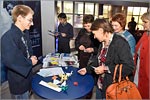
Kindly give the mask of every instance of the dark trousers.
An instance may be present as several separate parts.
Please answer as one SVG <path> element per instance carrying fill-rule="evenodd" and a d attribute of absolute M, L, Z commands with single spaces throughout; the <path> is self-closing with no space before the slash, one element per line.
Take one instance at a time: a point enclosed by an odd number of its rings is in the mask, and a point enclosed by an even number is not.
<path fill-rule="evenodd" d="M 58 43 L 58 53 L 70 53 L 70 47 L 69 43 Z"/>
<path fill-rule="evenodd" d="M 80 60 L 79 64 L 79 68 L 83 68 L 87 67 L 87 64 L 89 60 L 91 54 L 89 53 L 88 53 L 81 51 L 79 57 L 79 62 Z"/>

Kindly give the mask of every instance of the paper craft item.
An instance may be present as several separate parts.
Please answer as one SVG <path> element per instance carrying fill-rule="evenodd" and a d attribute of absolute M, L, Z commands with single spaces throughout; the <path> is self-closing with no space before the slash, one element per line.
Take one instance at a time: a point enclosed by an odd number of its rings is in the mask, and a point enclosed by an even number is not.
<path fill-rule="evenodd" d="M 40 84 L 44 86 L 49 88 L 58 92 L 61 92 L 61 88 L 57 86 L 57 85 L 52 83 L 52 82 L 47 83 L 41 80 L 39 83 Z"/>

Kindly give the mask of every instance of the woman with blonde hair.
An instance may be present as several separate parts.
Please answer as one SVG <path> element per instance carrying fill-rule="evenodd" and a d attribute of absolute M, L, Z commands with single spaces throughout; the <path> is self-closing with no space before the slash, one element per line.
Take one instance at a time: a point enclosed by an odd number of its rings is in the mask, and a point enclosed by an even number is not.
<path fill-rule="evenodd" d="M 147 12 L 143 14 L 141 18 L 143 22 L 143 26 L 145 31 L 139 41 L 136 46 L 135 53 L 135 60 L 134 58 L 136 65 L 136 71 L 134 79 L 134 81 L 138 87 L 140 93 L 142 97 L 142 99 L 150 99 L 149 90 L 149 67 L 150 67 L 149 63 L 150 59 L 149 61 L 150 52 L 149 50 L 150 46 L 149 48 L 150 44 L 149 45 L 150 41 L 149 43 L 150 39 L 150 12 Z"/>

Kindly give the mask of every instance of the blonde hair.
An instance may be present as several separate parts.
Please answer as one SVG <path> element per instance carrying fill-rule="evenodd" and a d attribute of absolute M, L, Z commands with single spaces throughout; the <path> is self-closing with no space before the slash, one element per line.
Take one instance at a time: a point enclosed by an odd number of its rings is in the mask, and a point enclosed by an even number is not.
<path fill-rule="evenodd" d="M 15 23 L 16 21 L 18 16 L 20 15 L 24 17 L 28 15 L 29 13 L 34 14 L 34 12 L 29 6 L 23 5 L 17 5 L 13 8 L 12 13 L 12 18 Z"/>
<path fill-rule="evenodd" d="M 144 13 L 141 18 L 142 20 L 146 20 L 145 19 L 150 21 L 150 11 L 149 11 L 145 13 Z"/>

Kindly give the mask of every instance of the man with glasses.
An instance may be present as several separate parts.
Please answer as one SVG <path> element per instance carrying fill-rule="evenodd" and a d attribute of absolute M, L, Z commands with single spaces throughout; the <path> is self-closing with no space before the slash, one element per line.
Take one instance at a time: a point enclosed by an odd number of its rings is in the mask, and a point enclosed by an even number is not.
<path fill-rule="evenodd" d="M 13 8 L 12 13 L 12 18 L 14 22 L 9 30 L 2 36 L 1 41 L 1 49 L 2 61 L 6 67 L 7 69 L 7 77 L 9 85 L 10 92 L 12 96 L 12 99 L 22 100 L 23 99 L 29 99 L 29 91 L 31 88 L 32 69 L 32 66 L 36 64 L 38 60 L 37 61 L 37 57 L 33 55 L 32 47 L 31 46 L 31 42 L 29 39 L 29 32 L 26 30 L 29 30 L 31 26 L 32 24 L 33 26 L 33 14 L 34 14 L 33 10 L 29 7 L 25 5 L 17 5 Z"/>

